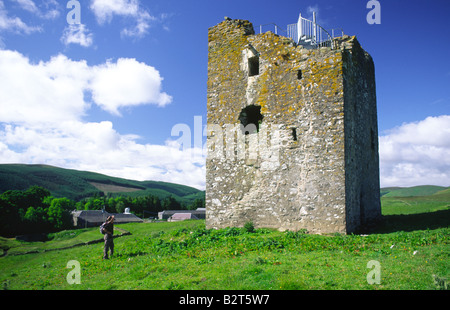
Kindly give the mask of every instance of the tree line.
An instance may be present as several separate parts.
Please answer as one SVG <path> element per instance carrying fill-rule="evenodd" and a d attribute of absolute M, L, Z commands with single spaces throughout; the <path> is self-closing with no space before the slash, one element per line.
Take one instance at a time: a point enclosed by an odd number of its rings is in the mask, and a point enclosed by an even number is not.
<path fill-rule="evenodd" d="M 76 204 L 76 210 L 104 210 L 110 213 L 123 213 L 127 207 L 131 210 L 131 212 L 139 217 L 145 218 L 151 216 L 152 213 L 155 218 L 158 212 L 165 210 L 193 210 L 205 207 L 205 203 L 203 199 L 197 199 L 189 204 L 182 203 L 173 197 L 169 196 L 162 199 L 155 195 L 147 194 L 149 195 L 136 197 L 125 196 L 109 197 L 98 195 L 88 198 L 82 200 Z"/>
<path fill-rule="evenodd" d="M 157 196 L 150 194 L 146 196 L 136 197 L 121 196 L 115 197 L 107 197 L 99 195 L 83 199 L 77 202 L 67 198 L 57 198 L 52 196 L 49 190 L 39 186 L 33 186 L 25 190 L 10 190 L 5 192 L 0 195 L 0 236 L 13 237 L 19 235 L 39 233 L 50 233 L 73 228 L 73 221 L 71 212 L 75 210 L 104 210 L 111 213 L 123 213 L 127 207 L 136 215 L 143 218 L 151 216 L 156 217 L 158 212 L 165 210 L 186 209 L 194 210 L 200 207 L 204 207 L 204 199 L 197 199 L 188 205 L 181 203 L 172 196 L 161 199 Z"/>

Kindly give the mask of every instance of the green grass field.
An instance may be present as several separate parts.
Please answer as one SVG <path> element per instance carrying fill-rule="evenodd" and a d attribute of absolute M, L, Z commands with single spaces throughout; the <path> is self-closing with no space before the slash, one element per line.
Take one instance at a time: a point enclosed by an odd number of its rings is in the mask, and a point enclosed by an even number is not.
<path fill-rule="evenodd" d="M 141 223 L 118 225 L 121 230 L 132 234 L 115 239 L 116 254 L 111 260 L 102 260 L 102 244 L 83 245 L 63 250 L 56 249 L 101 238 L 97 228 L 55 234 L 52 240 L 44 243 L 25 243 L 9 239 L 0 239 L 1 254 L 0 261 L 0 282 L 4 289 L 83 290 L 135 289 L 178 290 L 301 290 L 313 289 L 322 290 L 431 290 L 443 288 L 449 280 L 450 231 L 449 227 L 450 219 L 449 200 L 434 194 L 427 202 L 423 196 L 414 198 L 382 197 L 384 221 L 371 235 L 311 235 L 301 232 L 281 232 L 265 229 L 248 232 L 244 229 L 232 228 L 217 230 L 205 230 L 204 221 L 189 221 L 174 223 Z M 68 285 L 67 276 L 71 270 L 65 267 L 70 260 L 79 261 L 81 284 Z M 367 276 L 373 269 L 368 267 L 369 261 L 377 261 L 380 265 L 380 283 L 368 284 Z M 25 253 L 31 249 L 39 253 L 19 255 L 14 254 Z M 52 247 L 52 251 L 42 252 Z"/>

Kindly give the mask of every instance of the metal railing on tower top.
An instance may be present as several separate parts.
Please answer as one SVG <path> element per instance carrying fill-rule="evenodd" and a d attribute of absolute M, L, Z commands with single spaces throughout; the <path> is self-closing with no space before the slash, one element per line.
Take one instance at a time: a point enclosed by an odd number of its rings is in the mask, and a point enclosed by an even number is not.
<path fill-rule="evenodd" d="M 335 48 L 333 40 L 335 37 L 335 29 L 333 29 L 329 32 L 316 23 L 316 14 L 317 13 L 313 12 L 313 19 L 312 21 L 305 18 L 300 15 L 297 23 L 288 25 L 286 30 L 279 27 L 275 24 L 260 25 L 260 33 L 264 32 L 263 31 L 263 27 L 269 25 L 274 26 L 275 34 L 281 34 L 286 36 L 292 39 L 296 44 L 304 46 L 308 48 L 328 47 Z M 342 36 L 344 35 L 342 29 L 338 29 Z"/>

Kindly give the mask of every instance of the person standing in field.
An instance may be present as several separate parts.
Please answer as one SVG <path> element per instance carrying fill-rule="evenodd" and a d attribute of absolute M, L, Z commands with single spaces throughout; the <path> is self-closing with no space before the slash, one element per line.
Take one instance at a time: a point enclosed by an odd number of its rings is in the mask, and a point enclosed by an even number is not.
<path fill-rule="evenodd" d="M 113 239 L 114 229 L 114 220 L 115 220 L 114 216 L 108 216 L 107 220 L 103 226 L 104 232 L 104 248 L 103 259 L 108 259 L 108 252 L 110 252 L 110 258 L 113 254 L 114 250 L 114 243 Z"/>

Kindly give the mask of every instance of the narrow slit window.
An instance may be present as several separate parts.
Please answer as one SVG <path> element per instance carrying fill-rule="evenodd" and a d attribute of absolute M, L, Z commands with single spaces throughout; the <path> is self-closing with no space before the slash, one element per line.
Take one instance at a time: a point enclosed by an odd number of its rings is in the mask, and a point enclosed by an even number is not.
<path fill-rule="evenodd" d="M 252 57 L 248 58 L 248 62 L 249 76 L 254 76 L 259 75 L 259 57 L 257 56 Z"/>
<path fill-rule="evenodd" d="M 300 80 L 302 79 L 302 70 L 299 69 L 297 72 L 297 79 Z"/>
<path fill-rule="evenodd" d="M 292 128 L 292 135 L 293 141 L 297 141 L 298 139 L 297 134 L 297 130 L 296 128 Z"/>

